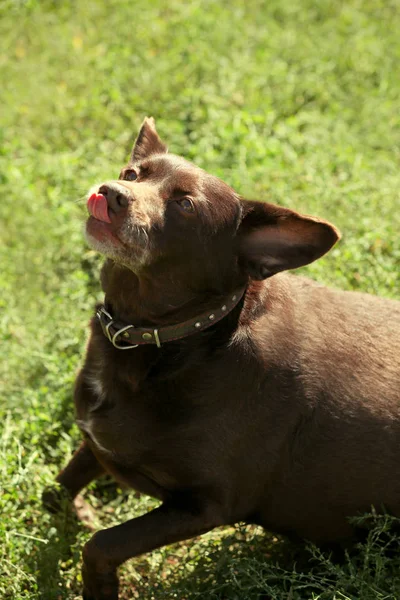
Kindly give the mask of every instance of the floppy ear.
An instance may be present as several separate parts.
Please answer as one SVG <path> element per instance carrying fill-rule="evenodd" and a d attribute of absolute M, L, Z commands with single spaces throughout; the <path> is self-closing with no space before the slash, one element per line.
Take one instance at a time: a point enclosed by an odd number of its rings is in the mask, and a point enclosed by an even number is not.
<path fill-rule="evenodd" d="M 168 150 L 166 145 L 161 140 L 156 130 L 155 123 L 153 117 L 146 117 L 144 120 L 134 145 L 131 155 L 131 162 L 136 162 L 142 160 L 151 154 L 166 153 Z"/>
<path fill-rule="evenodd" d="M 305 216 L 281 207 L 266 203 L 242 200 L 244 215 L 237 234 L 239 263 L 251 278 L 260 280 L 271 276 L 280 271 L 297 268 L 312 262 L 326 253 L 340 237 L 338 230 L 332 225 L 327 222 L 309 216 Z"/>

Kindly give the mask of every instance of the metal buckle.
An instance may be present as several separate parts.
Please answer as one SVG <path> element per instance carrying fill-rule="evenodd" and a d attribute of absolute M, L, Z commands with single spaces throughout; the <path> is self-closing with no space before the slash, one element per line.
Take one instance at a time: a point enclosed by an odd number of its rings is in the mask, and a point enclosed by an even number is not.
<path fill-rule="evenodd" d="M 114 347 L 121 350 L 133 349 L 138 347 L 138 344 L 134 345 L 122 346 L 117 344 L 117 339 L 119 335 L 125 331 L 129 330 L 130 328 L 134 328 L 134 326 L 132 325 L 127 325 L 116 332 L 110 340 Z"/>
<path fill-rule="evenodd" d="M 103 329 L 106 336 L 115 348 L 122 350 L 137 348 L 139 344 L 133 345 L 119 345 L 117 340 L 120 334 L 134 327 L 133 325 L 128 325 L 120 329 L 111 337 L 110 328 L 114 323 L 114 321 L 112 317 L 104 307 L 102 307 L 97 311 L 96 315 L 102 325 L 102 320 L 101 318 L 103 314 L 109 319 L 109 323 L 105 324 Z"/>

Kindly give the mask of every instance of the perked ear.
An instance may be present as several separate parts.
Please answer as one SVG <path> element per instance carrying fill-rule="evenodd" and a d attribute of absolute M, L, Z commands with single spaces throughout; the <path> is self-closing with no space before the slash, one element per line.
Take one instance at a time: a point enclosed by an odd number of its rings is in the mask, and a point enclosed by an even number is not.
<path fill-rule="evenodd" d="M 142 160 L 151 154 L 166 153 L 168 150 L 167 146 L 162 142 L 156 130 L 155 122 L 153 117 L 146 117 L 144 120 L 134 145 L 131 155 L 131 162 L 136 162 Z"/>
<path fill-rule="evenodd" d="M 261 280 L 271 276 L 280 271 L 297 268 L 308 264 L 322 256 L 331 248 L 340 237 L 339 231 L 332 225 L 327 222 L 267 203 L 242 200 L 244 215 L 237 234 L 239 263 L 251 278 Z"/>

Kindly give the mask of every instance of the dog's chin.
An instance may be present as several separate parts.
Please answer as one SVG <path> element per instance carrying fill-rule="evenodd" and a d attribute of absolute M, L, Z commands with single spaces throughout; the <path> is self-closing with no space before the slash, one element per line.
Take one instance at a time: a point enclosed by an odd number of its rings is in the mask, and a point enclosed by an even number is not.
<path fill-rule="evenodd" d="M 142 268 L 147 264 L 148 252 L 144 249 L 136 248 L 134 249 L 128 246 L 115 235 L 110 229 L 109 225 L 90 216 L 86 223 L 85 236 L 88 243 L 92 248 L 105 256 L 126 267 L 136 272 Z"/>
<path fill-rule="evenodd" d="M 111 245 L 115 247 L 119 247 L 122 246 L 122 242 L 112 230 L 109 223 L 100 220 L 92 216 L 87 219 L 86 226 L 86 235 L 89 239 L 101 244 L 105 244 L 107 246 Z"/>

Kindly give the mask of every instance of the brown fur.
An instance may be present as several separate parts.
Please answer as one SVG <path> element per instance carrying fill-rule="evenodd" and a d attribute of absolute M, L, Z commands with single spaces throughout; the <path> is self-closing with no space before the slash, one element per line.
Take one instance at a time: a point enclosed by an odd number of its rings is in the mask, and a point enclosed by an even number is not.
<path fill-rule="evenodd" d="M 117 567 L 127 559 L 160 546 L 194 536 L 220 525 L 243 521 L 261 524 L 268 530 L 300 536 L 322 543 L 350 539 L 354 531 L 346 518 L 376 507 L 400 516 L 400 303 L 363 294 L 328 289 L 308 279 L 278 272 L 308 263 L 327 252 L 339 235 L 330 224 L 272 205 L 244 201 L 227 185 L 180 158 L 167 154 L 151 120 L 145 120 L 128 166 L 121 173 L 122 179 L 133 168 L 138 169 L 138 180 L 102 183 L 110 205 L 111 225 L 88 221 L 88 240 L 108 256 L 102 271 L 102 286 L 113 315 L 130 324 L 156 327 L 181 322 L 217 305 L 232 290 L 248 282 L 244 300 L 220 322 L 201 333 L 161 347 L 148 346 L 126 351 L 116 350 L 104 336 L 97 320 L 93 319 L 85 363 L 78 377 L 75 396 L 77 419 L 86 439 L 58 480 L 72 496 L 104 470 L 135 489 L 163 500 L 160 508 L 120 526 L 96 533 L 84 548 L 84 599 L 115 600 L 118 596 Z M 183 197 L 192 199 L 196 212 L 185 212 L 179 203 Z"/>

